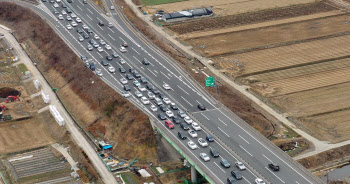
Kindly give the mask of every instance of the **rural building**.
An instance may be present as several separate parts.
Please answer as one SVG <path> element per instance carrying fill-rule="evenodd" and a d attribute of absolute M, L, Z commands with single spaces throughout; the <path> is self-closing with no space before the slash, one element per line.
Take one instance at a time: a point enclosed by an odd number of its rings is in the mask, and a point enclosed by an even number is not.
<path fill-rule="evenodd" d="M 174 13 L 169 13 L 162 15 L 161 19 L 165 22 L 167 22 L 171 20 L 174 21 L 178 21 L 185 20 L 191 18 L 199 17 L 201 16 L 212 15 L 213 13 L 212 9 L 209 7 L 207 8 L 200 8 L 183 11 L 173 12 Z"/>
<path fill-rule="evenodd" d="M 105 150 L 113 148 L 112 147 L 112 146 L 108 144 L 103 141 L 99 141 L 99 145 L 101 149 Z"/>

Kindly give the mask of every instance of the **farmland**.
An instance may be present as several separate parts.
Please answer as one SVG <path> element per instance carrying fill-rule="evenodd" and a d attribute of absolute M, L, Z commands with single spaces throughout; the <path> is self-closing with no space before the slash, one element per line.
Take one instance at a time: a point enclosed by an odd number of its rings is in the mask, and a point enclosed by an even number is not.
<path fill-rule="evenodd" d="M 291 6 L 280 1 L 271 8 L 262 7 L 257 11 L 244 12 L 244 9 L 223 15 L 215 10 L 219 1 L 215 1 L 213 9 L 217 14 L 213 17 L 169 24 L 165 24 L 166 28 L 174 33 L 177 38 L 193 47 L 195 51 L 212 60 L 217 69 L 239 83 L 248 86 L 248 90 L 264 101 L 279 112 L 284 114 L 298 127 L 320 140 L 336 143 L 350 139 L 350 105 L 346 102 L 350 102 L 350 79 L 349 75 L 350 69 L 350 55 L 348 51 L 350 44 L 350 17 L 348 11 L 330 1 L 298 2 Z M 252 5 L 250 10 L 257 10 Z"/>

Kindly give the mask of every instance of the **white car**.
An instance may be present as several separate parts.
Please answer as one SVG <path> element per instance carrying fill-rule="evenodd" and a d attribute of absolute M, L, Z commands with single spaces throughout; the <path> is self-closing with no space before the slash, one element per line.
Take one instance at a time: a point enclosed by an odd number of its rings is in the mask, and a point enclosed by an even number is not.
<path fill-rule="evenodd" d="M 141 102 L 145 105 L 150 104 L 150 101 L 146 98 L 148 97 L 141 97 Z"/>
<path fill-rule="evenodd" d="M 199 144 L 203 147 L 207 147 L 208 145 L 208 144 L 203 138 L 199 138 L 198 141 Z"/>
<path fill-rule="evenodd" d="M 97 48 L 98 52 L 103 52 L 104 50 L 103 51 L 102 47 L 99 47 Z"/>
<path fill-rule="evenodd" d="M 100 71 L 96 71 L 96 75 L 100 77 L 104 76 L 102 75 L 104 74 Z"/>
<path fill-rule="evenodd" d="M 58 17 L 59 20 L 63 20 L 64 18 L 62 14 L 59 14 Z"/>
<path fill-rule="evenodd" d="M 115 9 L 113 5 L 112 7 L 111 5 L 110 10 L 114 10 Z"/>
<path fill-rule="evenodd" d="M 60 6 L 56 3 L 55 2 L 53 6 L 56 8 L 58 8 Z"/>
<path fill-rule="evenodd" d="M 119 51 L 120 49 L 120 52 L 124 53 L 127 52 L 126 48 L 124 47 L 120 47 Z"/>
<path fill-rule="evenodd" d="M 93 49 L 93 47 L 89 44 L 88 43 L 87 49 L 90 51 L 94 50 Z"/>
<path fill-rule="evenodd" d="M 119 60 L 120 64 L 125 64 L 126 63 L 124 59 L 120 58 L 122 59 Z"/>
<path fill-rule="evenodd" d="M 78 16 L 76 19 L 76 22 L 81 23 L 82 23 L 82 21 Z"/>
<path fill-rule="evenodd" d="M 76 27 L 78 24 L 74 21 L 71 23 L 73 27 Z"/>
<path fill-rule="evenodd" d="M 115 72 L 115 68 L 113 66 L 109 66 L 111 67 L 108 67 L 109 72 L 114 73 Z"/>
<path fill-rule="evenodd" d="M 141 85 L 140 82 L 135 80 L 134 82 L 133 80 L 133 84 L 137 87 Z"/>
<path fill-rule="evenodd" d="M 203 161 L 205 161 L 205 162 L 210 160 L 210 157 L 205 153 L 200 153 L 200 156 Z"/>
<path fill-rule="evenodd" d="M 136 97 L 141 98 L 143 96 L 141 92 L 137 90 L 135 92 Z"/>
<path fill-rule="evenodd" d="M 174 113 L 173 112 L 168 110 L 167 112 L 166 110 L 166 115 L 169 117 L 173 117 L 174 115 Z"/>
<path fill-rule="evenodd" d="M 101 39 L 100 42 L 101 45 L 105 45 L 106 44 L 104 40 Z"/>
<path fill-rule="evenodd" d="M 73 27 L 69 24 L 65 27 L 69 30 L 71 30 Z"/>
<path fill-rule="evenodd" d="M 66 17 L 67 21 L 72 21 L 72 18 L 69 16 Z"/>
<path fill-rule="evenodd" d="M 156 106 L 155 105 L 151 105 L 150 109 L 154 112 L 156 112 L 158 110 Z"/>
<path fill-rule="evenodd" d="M 95 33 L 94 38 L 97 40 L 101 38 L 96 34 Z"/>
<path fill-rule="evenodd" d="M 170 90 L 171 88 L 168 84 L 164 83 L 166 84 L 163 84 L 163 88 L 167 90 Z"/>
<path fill-rule="evenodd" d="M 198 133 L 197 135 L 196 131 L 192 130 L 189 130 L 188 132 L 191 137 L 194 138 L 198 137 Z"/>
<path fill-rule="evenodd" d="M 83 23 L 83 27 L 82 25 L 83 29 L 87 30 L 85 29 L 89 29 L 89 27 L 84 24 Z"/>
<path fill-rule="evenodd" d="M 171 102 L 168 98 L 164 98 L 163 100 L 166 105 L 167 103 L 167 105 L 171 103 Z"/>
<path fill-rule="evenodd" d="M 60 0 L 56 0 L 57 3 L 60 3 L 62 1 Z"/>
<path fill-rule="evenodd" d="M 258 178 L 256 178 L 255 181 L 256 184 L 265 184 L 265 183 L 262 179 Z"/>
<path fill-rule="evenodd" d="M 192 124 L 193 122 L 193 120 L 187 116 L 184 118 L 184 121 L 188 124 Z"/>
<path fill-rule="evenodd" d="M 241 162 L 237 162 L 236 161 L 235 166 L 241 170 L 245 170 L 246 169 L 245 165 Z"/>
<path fill-rule="evenodd" d="M 193 129 L 197 131 L 201 130 L 201 127 L 197 124 L 199 123 L 194 123 L 196 122 L 192 123 L 192 125 Z"/>
<path fill-rule="evenodd" d="M 80 35 L 78 39 L 80 42 L 84 41 L 84 38 L 81 36 Z"/>
<path fill-rule="evenodd" d="M 193 141 L 189 141 L 188 144 L 188 146 L 191 147 L 189 148 L 193 150 L 198 148 L 198 147 Z"/>
<path fill-rule="evenodd" d="M 154 99 L 155 98 L 155 94 L 151 92 L 148 92 L 148 95 L 149 99 Z"/>
<path fill-rule="evenodd" d="M 77 17 L 76 14 L 72 13 L 71 16 L 72 18 L 76 18 Z"/>
<path fill-rule="evenodd" d="M 140 85 L 139 84 L 138 89 L 143 92 L 148 90 L 144 87 L 145 86 Z"/>
<path fill-rule="evenodd" d="M 182 118 L 183 118 L 188 116 L 182 111 L 178 111 L 178 115 Z"/>
<path fill-rule="evenodd" d="M 124 78 L 121 78 L 120 81 L 123 85 L 127 84 L 128 82 L 129 81 Z"/>
<path fill-rule="evenodd" d="M 64 15 L 66 15 L 67 14 L 65 10 L 63 10 L 60 12 Z"/>
<path fill-rule="evenodd" d="M 110 45 L 107 44 L 105 47 L 107 50 L 111 50 L 112 49 Z"/>
<path fill-rule="evenodd" d="M 123 91 L 122 94 L 122 96 L 126 98 L 130 97 L 130 93 L 126 91 Z"/>

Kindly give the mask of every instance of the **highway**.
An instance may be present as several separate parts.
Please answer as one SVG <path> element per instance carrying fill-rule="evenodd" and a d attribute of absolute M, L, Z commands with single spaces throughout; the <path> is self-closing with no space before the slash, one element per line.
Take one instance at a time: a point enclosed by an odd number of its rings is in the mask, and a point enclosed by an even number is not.
<path fill-rule="evenodd" d="M 72 3 L 63 2 L 83 21 L 69 31 L 66 26 L 72 22 L 65 19 L 67 15 L 63 15 L 64 20 L 58 20 L 58 14 L 53 13 L 55 9 L 62 15 L 62 2 L 58 3 L 59 7 L 55 8 L 53 3 L 45 2 L 31 8 L 45 18 L 66 43 L 79 55 L 83 55 L 93 60 L 95 65 L 104 75 L 100 78 L 120 93 L 124 91 L 120 79 L 125 78 L 125 74 L 129 74 L 129 68 L 136 69 L 151 84 L 158 89 L 196 122 L 200 124 L 203 130 L 197 132 L 199 137 L 192 138 L 175 123 L 175 129 L 171 130 L 165 127 L 164 122 L 158 119 L 158 115 L 161 111 L 154 112 L 150 110 L 150 105 L 145 105 L 141 103 L 139 98 L 134 95 L 135 91 L 139 89 L 134 86 L 132 80 L 128 81 L 132 96 L 127 98 L 154 119 L 159 120 L 156 124 L 188 158 L 212 183 L 226 183 L 231 171 L 238 170 L 233 164 L 237 161 L 242 161 L 248 168 L 241 172 L 244 178 L 237 183 L 254 183 L 255 178 L 262 178 L 268 183 L 282 183 L 311 184 L 322 183 L 318 178 L 314 176 L 268 140 L 252 128 L 235 114 L 224 107 L 211 97 L 172 60 L 156 48 L 146 41 L 124 22 L 119 12 L 112 11 L 112 18 L 101 14 L 89 3 L 84 5 L 81 0 L 76 0 Z M 113 48 L 109 50 L 100 44 L 104 50 L 99 53 L 95 47 L 91 52 L 87 50 L 89 42 L 96 34 Z M 90 38 L 79 42 L 78 37 L 82 35 L 77 32 L 77 28 L 81 28 L 84 23 L 95 33 L 89 34 Z M 199 156 L 200 152 L 209 154 L 210 147 L 219 151 L 220 158 L 213 158 L 205 163 Z M 210 142 L 208 147 L 203 148 L 197 143 L 199 138 L 204 138 L 208 133 L 214 137 L 215 142 Z M 113 53 L 116 53 L 125 60 L 126 64 L 121 64 L 118 57 L 109 62 L 108 66 L 104 66 L 100 62 Z M 281 168 L 277 173 L 268 168 L 270 162 L 279 164 Z M 228 169 L 220 165 L 221 158 L 227 159 L 232 167 Z M 195 142 L 200 148 L 192 150 L 186 145 L 189 140 Z M 188 140 L 180 140 L 176 134 L 180 131 L 184 132 L 188 135 Z M 119 51 L 120 45 L 124 42 L 128 43 L 127 52 L 123 53 Z M 198 104 L 206 105 L 207 110 L 201 111 L 197 108 Z M 162 86 L 166 83 L 170 85 L 171 89 L 166 91 Z M 150 65 L 141 64 L 144 58 L 150 61 Z M 108 72 L 109 65 L 114 67 L 116 72 Z M 127 72 L 123 73 L 118 72 L 120 67 L 126 68 Z M 109 21 L 115 26 L 110 29 L 107 25 Z M 97 22 L 103 22 L 105 26 L 99 26 Z M 148 91 L 140 92 L 146 97 Z M 176 115 L 178 110 L 171 110 Z M 106 2 L 111 6 L 111 0 Z"/>

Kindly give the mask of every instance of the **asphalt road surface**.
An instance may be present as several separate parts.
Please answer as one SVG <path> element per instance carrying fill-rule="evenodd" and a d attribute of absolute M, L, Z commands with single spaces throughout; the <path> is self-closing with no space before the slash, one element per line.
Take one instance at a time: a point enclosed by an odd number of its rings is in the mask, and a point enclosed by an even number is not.
<path fill-rule="evenodd" d="M 164 120 L 159 120 L 158 116 L 161 112 L 158 105 L 154 105 L 159 109 L 155 112 L 151 111 L 150 106 L 156 102 L 150 99 L 151 104 L 145 105 L 141 103 L 140 98 L 135 96 L 136 91 L 147 97 L 150 90 L 142 91 L 134 85 L 133 81 L 141 81 L 137 79 L 128 80 L 127 85 L 131 88 L 129 100 L 136 105 L 154 119 L 158 119 L 156 125 L 183 153 L 208 180 L 213 183 L 226 183 L 231 171 L 239 169 L 235 167 L 236 160 L 246 164 L 247 170 L 240 171 L 244 178 L 237 183 L 255 183 L 255 178 L 261 178 L 268 183 L 279 183 L 314 184 L 322 182 L 264 137 L 252 128 L 235 114 L 225 108 L 204 91 L 198 84 L 173 61 L 147 41 L 127 24 L 119 11 L 112 11 L 112 17 L 105 16 L 89 3 L 84 5 L 82 0 L 76 0 L 72 3 L 58 2 L 58 7 L 54 7 L 55 3 L 45 2 L 35 7 L 30 7 L 44 18 L 78 55 L 82 55 L 90 59 L 102 74 L 101 78 L 118 92 L 124 91 L 123 85 L 120 80 L 130 73 L 128 69 L 133 68 L 151 84 L 167 97 L 190 117 L 202 127 L 197 138 L 190 137 L 188 133 L 175 123 L 175 129 L 168 129 L 164 124 Z M 71 13 L 62 14 L 68 9 L 61 7 L 63 3 L 71 9 L 73 13 L 81 19 L 82 23 L 78 23 L 69 30 L 67 25 L 77 21 L 75 17 L 72 21 L 67 20 L 67 15 L 71 15 Z M 199 153 L 208 153 L 211 148 L 215 149 L 221 154 L 219 158 L 210 157 L 210 161 L 205 162 L 199 157 Z M 209 142 L 209 147 L 201 147 L 198 142 L 198 138 L 205 138 L 208 134 L 213 135 L 215 142 Z M 86 50 L 91 39 L 96 40 L 103 51 L 99 51 L 95 48 L 91 51 Z M 106 56 L 117 53 L 120 57 L 108 62 L 108 66 L 102 66 L 101 61 L 106 60 Z M 268 168 L 268 164 L 273 162 L 281 166 L 280 171 L 275 172 Z M 93 31 L 90 35 L 85 29 L 82 34 L 77 32 L 77 28 L 82 28 L 83 23 Z M 231 163 L 231 168 L 225 168 L 219 164 L 222 158 L 226 159 Z M 186 145 L 189 140 L 195 142 L 199 148 L 192 150 Z M 177 133 L 182 131 L 189 137 L 185 140 L 179 140 Z M 128 45 L 127 52 L 121 53 L 120 48 L 125 41 Z M 89 38 L 82 41 L 77 40 L 83 33 L 88 34 Z M 208 110 L 200 111 L 196 105 L 204 105 Z M 101 39 L 111 46 L 110 50 L 100 42 Z M 141 62 L 146 58 L 151 64 L 145 65 Z M 172 88 L 167 90 L 162 87 L 166 83 Z M 176 116 L 179 110 L 173 110 L 166 105 Z M 126 73 L 119 72 L 119 68 L 127 69 Z M 109 71 L 110 66 L 114 67 L 115 71 Z M 107 0 L 107 5 L 112 6 L 111 1 Z M 98 22 L 103 22 L 105 26 L 99 26 Z M 63 20 L 58 19 L 59 14 L 63 16 Z M 120 58 L 126 61 L 121 65 Z M 108 26 L 109 21 L 114 27 Z M 96 34 L 100 39 L 94 38 Z M 53 13 L 56 9 L 58 14 Z"/>

